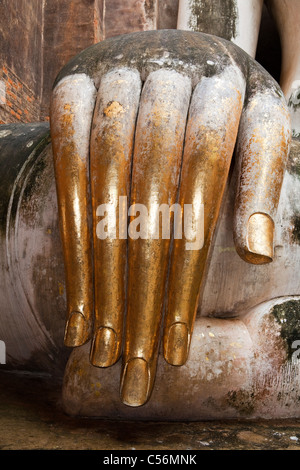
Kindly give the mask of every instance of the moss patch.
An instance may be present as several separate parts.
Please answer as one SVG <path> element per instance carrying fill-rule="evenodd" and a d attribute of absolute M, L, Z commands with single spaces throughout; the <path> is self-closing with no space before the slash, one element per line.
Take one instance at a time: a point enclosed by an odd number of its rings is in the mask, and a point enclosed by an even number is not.
<path fill-rule="evenodd" d="M 288 106 L 294 110 L 296 110 L 300 108 L 300 88 L 297 92 L 297 94 L 293 94 L 290 98 L 288 102 Z"/>
<path fill-rule="evenodd" d="M 300 177 L 300 142 L 295 139 L 293 139 L 291 143 L 291 147 L 289 156 L 287 164 L 287 170 L 291 173 L 299 177 Z"/>
<path fill-rule="evenodd" d="M 250 416 L 254 411 L 255 396 L 254 391 L 240 390 L 234 390 L 227 393 L 227 401 L 228 405 L 233 407 L 242 415 L 246 416 Z"/>
<path fill-rule="evenodd" d="M 275 320 L 280 326 L 280 334 L 285 346 L 287 354 L 288 360 L 291 360 L 295 349 L 293 346 L 294 341 L 300 340 L 300 301 L 295 300 L 291 300 L 283 303 L 279 305 L 275 305 L 272 310 L 271 313 Z"/>
<path fill-rule="evenodd" d="M 292 231 L 293 240 L 295 243 L 300 244 L 300 217 L 299 215 L 295 215 L 292 220 L 293 226 L 293 233 Z"/>

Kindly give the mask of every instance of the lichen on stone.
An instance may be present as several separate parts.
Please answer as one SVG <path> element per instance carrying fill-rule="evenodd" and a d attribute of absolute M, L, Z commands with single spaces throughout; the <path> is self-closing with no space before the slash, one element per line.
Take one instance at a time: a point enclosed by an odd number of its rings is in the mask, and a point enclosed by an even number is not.
<path fill-rule="evenodd" d="M 287 168 L 288 172 L 300 177 L 300 142 L 292 138 L 290 152 L 287 164 Z M 300 133 L 299 136 L 300 138 Z"/>
<path fill-rule="evenodd" d="M 245 416 L 249 416 L 253 413 L 255 406 L 255 395 L 254 390 L 244 390 L 233 390 L 227 393 L 227 401 L 228 405 L 236 409 L 240 414 Z"/>
<path fill-rule="evenodd" d="M 282 339 L 286 349 L 287 355 L 287 359 L 291 362 L 292 357 L 296 350 L 294 345 L 295 341 L 300 340 L 300 300 L 290 300 L 283 303 L 275 305 L 271 311 L 271 315 L 273 316 L 275 320 L 280 326 L 280 335 Z"/>
<path fill-rule="evenodd" d="M 190 0 L 189 4 L 191 13 L 189 24 L 189 27 L 194 31 L 207 33 L 216 35 L 225 39 L 230 40 L 236 37 L 236 32 L 237 10 L 235 0 L 219 0 L 212 2 L 209 0 Z M 225 17 L 227 21 L 223 21 Z"/>
<path fill-rule="evenodd" d="M 300 215 L 298 214 L 293 216 L 292 221 L 293 226 L 292 235 L 293 241 L 298 244 L 300 244 Z"/>

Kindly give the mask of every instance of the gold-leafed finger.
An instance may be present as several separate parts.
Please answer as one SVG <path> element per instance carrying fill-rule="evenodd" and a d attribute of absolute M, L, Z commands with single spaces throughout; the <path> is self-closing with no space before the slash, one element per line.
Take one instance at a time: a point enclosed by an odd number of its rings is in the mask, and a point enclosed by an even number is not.
<path fill-rule="evenodd" d="M 89 160 L 89 148 L 91 123 L 94 107 L 96 91 L 93 81 L 86 74 L 79 74 L 66 77 L 57 84 L 53 92 L 51 106 L 51 130 L 60 221 L 66 277 L 67 303 L 67 322 L 65 332 L 65 344 L 72 347 L 81 345 L 90 338 L 93 322 L 93 283 L 90 220 Z"/>
<path fill-rule="evenodd" d="M 183 235 L 174 241 L 171 259 L 164 327 L 164 358 L 172 365 L 183 365 L 187 360 L 199 296 L 207 267 L 209 251 L 217 220 L 234 149 L 243 102 L 245 82 L 237 69 L 229 67 L 222 75 L 201 79 L 193 93 L 188 119 L 182 168 L 179 202 L 184 214 Z"/>
<path fill-rule="evenodd" d="M 144 404 L 150 396 L 154 381 L 159 341 L 159 333 L 165 290 L 170 242 L 171 235 L 167 233 L 170 228 L 170 209 L 176 200 L 180 172 L 185 126 L 191 91 L 190 79 L 174 71 L 160 70 L 150 74 L 145 83 L 142 94 L 136 130 L 130 205 L 128 291 L 128 305 L 121 385 L 121 396 L 124 403 L 130 406 L 139 406 Z M 160 213 L 166 209 L 167 215 L 167 225 L 165 234 L 160 223 Z"/>
<path fill-rule="evenodd" d="M 126 69 L 119 69 L 108 73 L 102 77 L 98 92 L 92 128 L 90 165 L 93 219 L 95 310 L 95 318 L 94 335 L 91 350 L 91 361 L 94 366 L 106 367 L 111 365 L 117 361 L 121 352 L 123 324 L 126 306 L 127 229 L 127 208 L 130 189 L 130 183 L 131 165 L 136 118 L 141 90 L 141 81 L 138 72 Z"/>
<path fill-rule="evenodd" d="M 250 75 L 248 105 L 243 109 L 237 143 L 237 158 L 239 166 L 238 183 L 235 205 L 234 228 L 234 240 L 237 251 L 243 260 L 253 264 L 265 264 L 273 261 L 274 225 L 274 220 L 279 200 L 285 167 L 289 151 L 291 135 L 290 119 L 286 103 L 281 91 L 273 86 L 262 90 L 258 83 L 261 79 L 257 72 Z"/>

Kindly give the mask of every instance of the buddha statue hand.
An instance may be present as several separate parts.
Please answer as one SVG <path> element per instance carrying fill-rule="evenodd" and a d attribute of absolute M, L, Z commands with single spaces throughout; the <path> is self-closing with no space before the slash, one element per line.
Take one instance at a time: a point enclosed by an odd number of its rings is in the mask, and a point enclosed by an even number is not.
<path fill-rule="evenodd" d="M 141 406 L 149 399 L 154 383 L 161 332 L 163 326 L 163 355 L 169 364 L 179 366 L 187 362 L 194 322 L 206 277 L 211 246 L 234 152 L 239 174 L 236 195 L 233 235 L 237 252 L 247 263 L 262 264 L 272 261 L 274 223 L 291 137 L 289 114 L 282 91 L 266 71 L 234 44 L 214 36 L 186 31 L 164 30 L 129 34 L 106 40 L 87 49 L 69 62 L 56 79 L 51 101 L 51 129 L 62 241 L 64 254 L 68 308 L 64 344 L 75 348 L 91 340 L 90 361 L 96 367 L 110 367 L 122 357 L 123 362 L 120 383 L 122 402 L 130 406 Z"/>

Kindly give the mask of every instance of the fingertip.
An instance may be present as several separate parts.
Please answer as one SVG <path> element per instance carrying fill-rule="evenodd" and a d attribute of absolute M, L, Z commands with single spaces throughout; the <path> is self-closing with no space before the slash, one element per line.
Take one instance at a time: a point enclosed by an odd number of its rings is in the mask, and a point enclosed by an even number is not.
<path fill-rule="evenodd" d="M 70 315 L 66 324 L 64 342 L 65 346 L 71 347 L 75 347 L 80 346 L 86 343 L 90 339 L 91 333 L 91 327 L 90 323 L 86 317 L 82 313 L 78 311 L 73 311 Z"/>
<path fill-rule="evenodd" d="M 106 327 L 101 327 L 95 332 L 91 348 L 90 361 L 94 366 L 99 367 L 109 367 L 116 363 L 120 356 L 120 342 L 116 333 L 112 328 Z"/>
<path fill-rule="evenodd" d="M 238 251 L 241 257 L 246 261 L 252 264 L 260 265 L 267 264 L 273 261 L 274 255 L 273 241 L 274 239 L 274 223 L 271 217 L 265 213 L 256 212 L 251 215 L 248 220 L 246 236 L 246 249 Z"/>
<path fill-rule="evenodd" d="M 190 342 L 190 335 L 188 327 L 185 323 L 178 322 L 172 324 L 165 333 L 164 342 L 164 357 L 167 362 L 172 365 L 177 366 L 181 366 L 185 364 L 188 358 Z"/>
<path fill-rule="evenodd" d="M 149 365 L 143 358 L 137 357 L 129 360 L 124 366 L 122 374 L 120 392 L 122 401 L 126 406 L 136 407 L 144 405 L 149 399 L 151 388 L 151 377 Z"/>

